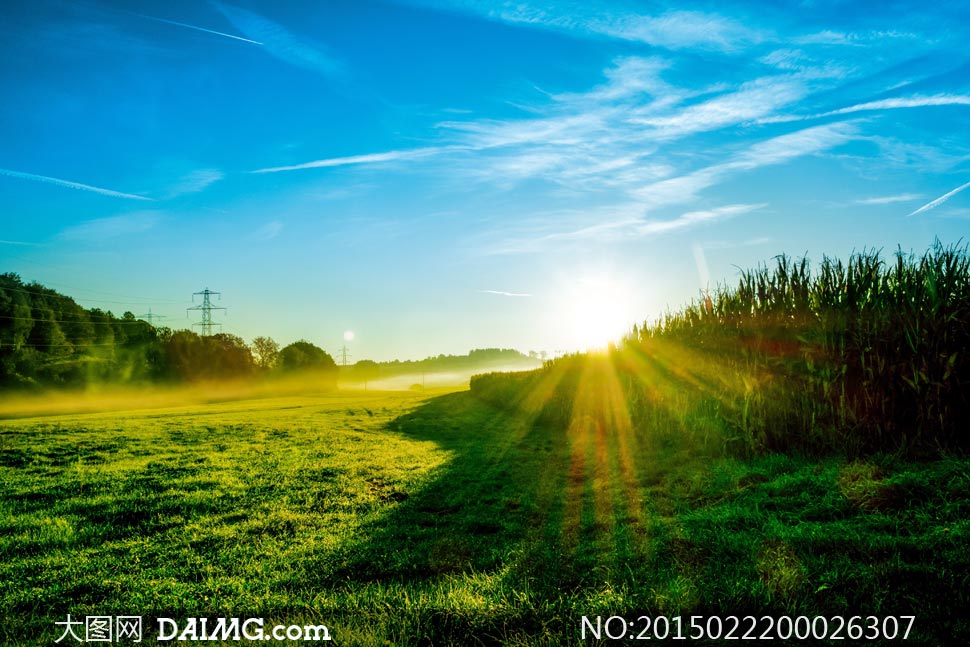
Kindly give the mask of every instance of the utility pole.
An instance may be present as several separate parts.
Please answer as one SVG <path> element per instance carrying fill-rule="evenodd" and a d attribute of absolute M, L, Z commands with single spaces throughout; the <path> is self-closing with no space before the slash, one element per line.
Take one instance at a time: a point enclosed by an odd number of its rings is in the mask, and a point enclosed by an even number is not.
<path fill-rule="evenodd" d="M 156 315 L 152 313 L 151 309 L 150 307 L 147 314 L 139 315 L 138 318 L 147 321 L 150 325 L 155 326 L 155 320 L 167 318 L 165 315 Z"/>
<path fill-rule="evenodd" d="M 202 295 L 202 304 L 185 309 L 188 311 L 200 310 L 202 314 L 202 321 L 191 324 L 194 326 L 201 326 L 203 336 L 207 336 L 211 335 L 212 326 L 215 325 L 222 327 L 220 323 L 213 323 L 211 313 L 212 310 L 228 310 L 224 307 L 219 307 L 211 305 L 210 296 L 215 294 L 221 301 L 221 293 L 212 291 L 206 288 L 202 291 L 193 293 L 193 303 L 195 296 Z"/>
<path fill-rule="evenodd" d="M 342 366 L 345 367 L 347 366 L 348 354 L 348 348 L 345 343 L 338 352 L 342 357 Z"/>

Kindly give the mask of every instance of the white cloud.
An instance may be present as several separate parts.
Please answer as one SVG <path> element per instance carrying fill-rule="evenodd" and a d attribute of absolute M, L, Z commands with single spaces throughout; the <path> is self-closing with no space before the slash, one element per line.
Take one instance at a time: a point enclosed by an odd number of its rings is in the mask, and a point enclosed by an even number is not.
<path fill-rule="evenodd" d="M 704 223 L 720 220 L 750 212 L 767 206 L 767 202 L 759 204 L 738 204 L 728 205 L 712 209 L 688 212 L 672 220 L 644 222 L 636 227 L 637 232 L 640 236 L 664 233 L 689 228 Z"/>
<path fill-rule="evenodd" d="M 772 238 L 763 236 L 737 241 L 716 240 L 703 242 L 701 245 L 703 249 L 709 251 L 733 249 L 744 247 L 764 245 L 772 242 Z"/>
<path fill-rule="evenodd" d="M 767 203 L 751 204 L 733 204 L 709 209 L 686 212 L 675 218 L 666 220 L 651 220 L 644 217 L 642 205 L 631 203 L 622 208 L 607 208 L 596 215 L 596 220 L 593 224 L 569 231 L 553 232 L 537 238 L 515 241 L 501 245 L 493 249 L 491 253 L 518 253 L 535 251 L 549 244 L 573 241 L 608 241 L 627 240 L 655 236 L 692 228 L 704 224 L 723 220 L 766 207 Z"/>
<path fill-rule="evenodd" d="M 916 200 L 921 198 L 922 194 L 906 193 L 901 194 L 875 197 L 856 200 L 854 204 L 865 205 L 882 205 Z"/>
<path fill-rule="evenodd" d="M 696 198 L 699 192 L 720 182 L 736 171 L 747 171 L 766 166 L 781 164 L 806 155 L 816 154 L 848 141 L 856 132 L 854 125 L 848 121 L 804 129 L 757 143 L 723 163 L 706 167 L 688 174 L 664 180 L 640 189 L 636 193 L 647 205 L 661 205 L 688 202 Z"/>
<path fill-rule="evenodd" d="M 532 297 L 532 294 L 524 293 L 516 293 L 504 291 L 490 290 L 480 290 L 480 292 L 490 294 L 509 297 Z"/>
<path fill-rule="evenodd" d="M 263 45 L 263 43 L 238 36 L 213 30 L 198 26 L 151 16 L 142 14 L 138 14 L 140 17 L 159 22 L 182 27 L 224 37 L 257 45 Z"/>
<path fill-rule="evenodd" d="M 39 175 L 0 168 L 0 175 L 4 175 L 15 178 L 31 180 L 45 183 L 99 194 L 114 197 L 146 201 L 153 201 L 153 199 L 143 196 L 125 193 L 62 179 Z"/>
<path fill-rule="evenodd" d="M 138 234 L 153 229 L 160 219 L 157 212 L 149 211 L 139 211 L 128 214 L 89 220 L 67 228 L 58 234 L 58 238 L 68 241 L 81 242 L 99 242 L 110 239 Z"/>
<path fill-rule="evenodd" d="M 264 241 L 276 238 L 282 230 L 285 225 L 279 221 L 270 221 L 258 229 L 256 233 L 256 238 Z"/>
<path fill-rule="evenodd" d="M 16 246 L 38 246 L 41 244 L 30 242 L 20 241 L 4 240 L 0 240 L 0 244 Z"/>
<path fill-rule="evenodd" d="M 435 147 L 407 150 L 395 150 L 378 153 L 332 158 L 327 158 L 294 165 L 264 168 L 251 171 L 249 173 L 270 173 L 317 168 L 324 168 L 344 166 L 376 164 L 429 156 L 441 152 L 445 148 Z"/>
<path fill-rule="evenodd" d="M 970 187 L 970 181 L 960 186 L 924 205 L 910 213 L 909 213 L 907 217 L 915 215 L 935 208 L 944 203 L 957 194 Z"/>
<path fill-rule="evenodd" d="M 409 4 L 463 12 L 500 22 L 556 31 L 583 38 L 609 38 L 642 43 L 674 50 L 687 48 L 731 52 L 762 41 L 766 36 L 738 21 L 713 13 L 682 10 L 672 10 L 649 16 L 632 6 L 627 8 L 615 3 L 589 1 L 565 2 L 554 0 L 539 0 L 510 2 L 499 0 L 400 0 Z"/>
<path fill-rule="evenodd" d="M 169 192 L 169 197 L 172 198 L 188 194 L 192 194 L 201 192 L 214 183 L 222 180 L 225 176 L 223 172 L 217 169 L 197 169 L 183 176 L 176 185 L 171 188 Z"/>
<path fill-rule="evenodd" d="M 807 120 L 848 114 L 865 111 L 903 109 L 941 106 L 970 105 L 970 95 L 937 94 L 930 96 L 919 96 L 891 98 L 862 103 L 830 111 L 808 115 L 787 115 L 763 118 L 758 123 L 782 123 L 794 121 Z"/>
<path fill-rule="evenodd" d="M 725 93 L 700 103 L 688 106 L 672 114 L 632 119 L 631 123 L 647 125 L 657 129 L 657 135 L 663 137 L 677 137 L 712 130 L 759 119 L 799 100 L 807 94 L 808 90 L 804 83 L 793 77 L 767 77 L 745 83 L 735 92 Z"/>
<path fill-rule="evenodd" d="M 217 9 L 238 29 L 255 42 L 262 43 L 268 53 L 291 65 L 329 76 L 340 75 L 343 71 L 343 64 L 335 58 L 325 52 L 322 46 L 296 36 L 282 26 L 254 12 L 227 4 L 213 1 Z"/>

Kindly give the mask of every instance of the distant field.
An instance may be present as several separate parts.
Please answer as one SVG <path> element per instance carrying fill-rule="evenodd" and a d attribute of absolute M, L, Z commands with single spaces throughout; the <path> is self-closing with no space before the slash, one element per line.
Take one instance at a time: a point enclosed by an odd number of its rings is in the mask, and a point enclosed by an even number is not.
<path fill-rule="evenodd" d="M 498 410 L 463 392 L 357 391 L 326 394 L 232 393 L 109 398 L 81 405 L 64 402 L 41 415 L 22 403 L 0 404 L 0 497 L 0 645 L 51 644 L 61 632 L 53 623 L 71 615 L 259 616 L 283 623 L 327 624 L 337 645 L 597 644 L 581 637 L 581 616 L 698 615 L 917 615 L 908 644 L 939 644 L 970 633 L 970 550 L 970 461 L 953 459 L 917 464 L 884 457 L 867 461 L 811 460 L 774 455 L 749 461 L 693 455 L 641 433 L 622 434 L 589 421 L 562 432 Z M 140 404 L 136 409 L 104 411 L 126 401 Z"/>

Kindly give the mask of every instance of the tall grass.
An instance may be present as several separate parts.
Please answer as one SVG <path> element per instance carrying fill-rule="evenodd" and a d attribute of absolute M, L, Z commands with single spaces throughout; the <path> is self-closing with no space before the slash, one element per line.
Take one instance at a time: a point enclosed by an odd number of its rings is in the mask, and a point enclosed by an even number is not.
<path fill-rule="evenodd" d="M 677 313 L 665 315 L 658 323 L 633 330 L 627 346 L 649 354 L 661 343 L 675 343 L 716 357 L 723 371 L 741 377 L 745 388 L 720 394 L 753 449 L 839 450 L 849 453 L 884 451 L 918 453 L 970 447 L 965 421 L 970 419 L 970 260 L 967 247 L 937 243 L 920 257 L 898 251 L 888 263 L 877 250 L 854 253 L 846 263 L 826 256 L 814 272 L 806 258 L 776 257 L 776 264 L 742 272 L 736 288 L 721 286 Z"/>
<path fill-rule="evenodd" d="M 777 256 L 774 265 L 743 271 L 736 287 L 721 285 L 676 313 L 667 313 L 656 322 L 638 327 L 610 355 L 630 421 L 655 433 L 691 436 L 694 447 L 719 435 L 722 448 L 748 455 L 777 451 L 854 455 L 885 452 L 914 456 L 970 449 L 970 436 L 963 421 L 970 420 L 970 260 L 967 247 L 937 243 L 919 257 L 899 251 L 887 262 L 877 250 L 854 253 L 846 262 L 826 257 L 814 270 L 808 260 Z M 472 393 L 505 407 L 530 408 L 545 422 L 568 423 L 577 389 L 585 388 L 575 377 L 592 357 L 570 356 L 547 364 L 544 370 L 510 377 L 488 375 L 471 380 Z M 526 395 L 546 383 L 554 384 L 539 400 Z"/>

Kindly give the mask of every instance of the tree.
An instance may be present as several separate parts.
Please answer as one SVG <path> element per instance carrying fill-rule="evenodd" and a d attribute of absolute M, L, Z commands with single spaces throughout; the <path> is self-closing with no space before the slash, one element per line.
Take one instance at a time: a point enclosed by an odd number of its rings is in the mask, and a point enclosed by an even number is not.
<path fill-rule="evenodd" d="M 282 370 L 288 372 L 303 370 L 313 370 L 332 371 L 336 376 L 337 368 L 335 361 L 327 352 L 315 345 L 305 340 L 301 340 L 284 347 L 279 353 L 279 365 Z"/>
<path fill-rule="evenodd" d="M 208 347 L 209 361 L 212 366 L 212 371 L 215 377 L 241 377 L 251 375 L 254 367 L 254 361 L 250 350 L 242 338 L 226 333 L 217 333 L 204 339 Z"/>
<path fill-rule="evenodd" d="M 269 337 L 260 336 L 253 339 L 250 348 L 258 367 L 265 371 L 273 369 L 279 361 L 280 349 L 279 344 Z"/>
<path fill-rule="evenodd" d="M 380 367 L 375 361 L 363 359 L 357 362 L 353 368 L 353 376 L 358 380 L 364 382 L 364 388 L 366 391 L 368 382 L 378 378 L 380 374 Z"/>

